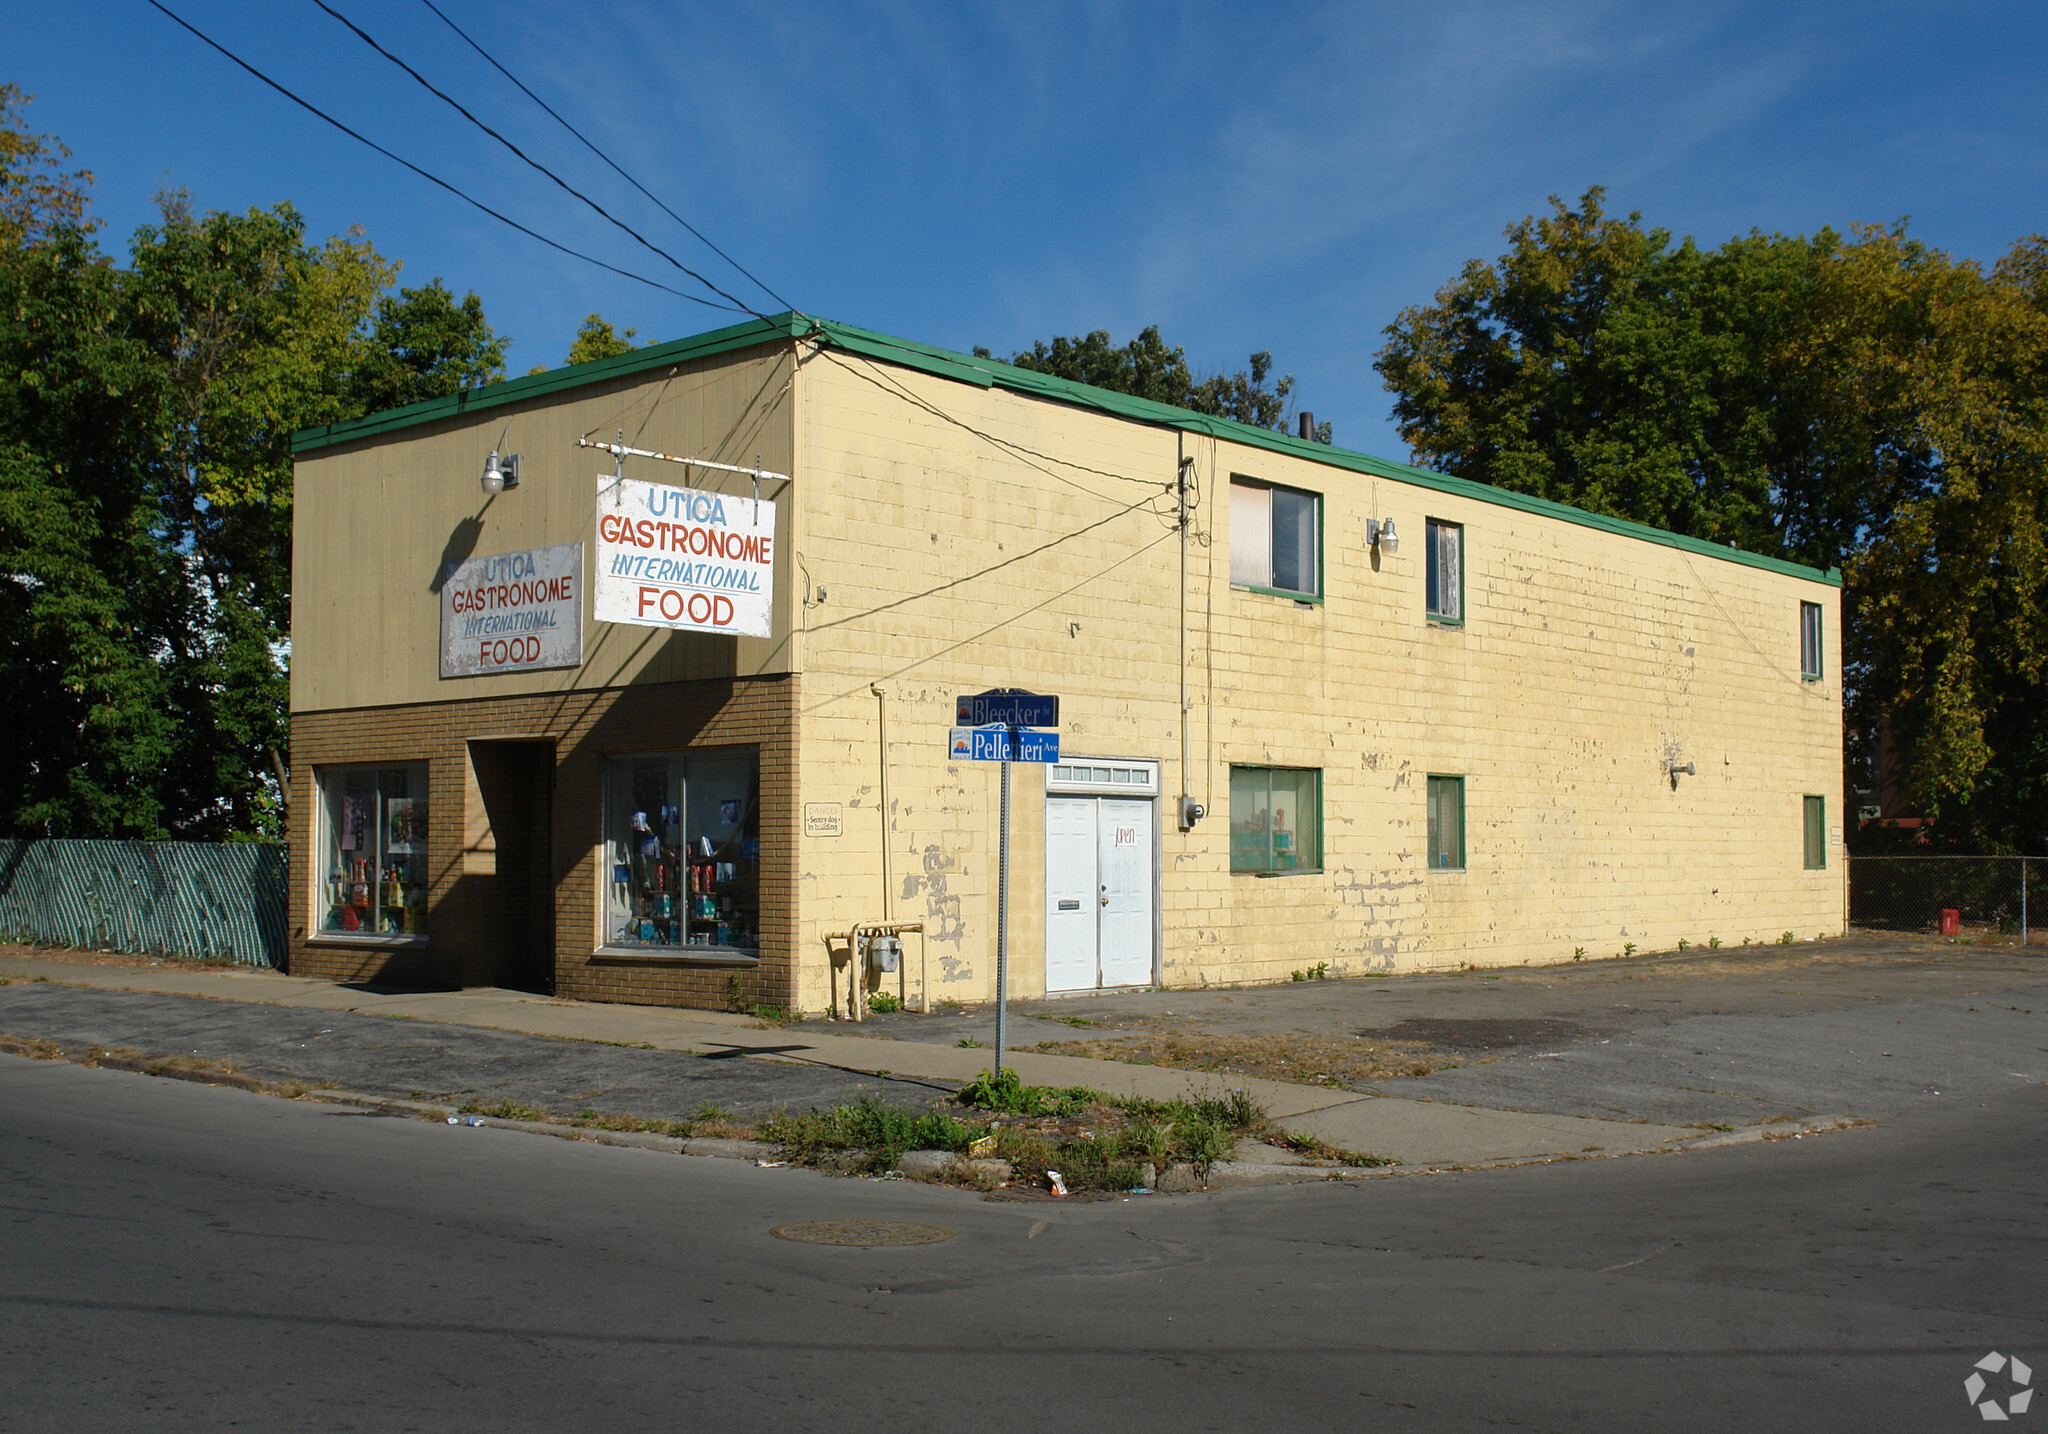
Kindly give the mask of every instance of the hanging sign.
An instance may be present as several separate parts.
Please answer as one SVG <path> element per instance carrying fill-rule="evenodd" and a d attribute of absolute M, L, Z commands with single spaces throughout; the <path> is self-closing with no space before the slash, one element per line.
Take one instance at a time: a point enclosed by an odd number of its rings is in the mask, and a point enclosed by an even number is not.
<path fill-rule="evenodd" d="M 772 632 L 774 503 L 750 497 L 606 476 L 597 479 L 594 617 L 603 622 L 764 637 Z"/>
<path fill-rule="evenodd" d="M 524 670 L 579 667 L 582 662 L 583 544 L 574 543 L 522 551 L 473 557 L 447 568 L 441 590 L 441 634 L 440 677 L 446 679 Z"/>

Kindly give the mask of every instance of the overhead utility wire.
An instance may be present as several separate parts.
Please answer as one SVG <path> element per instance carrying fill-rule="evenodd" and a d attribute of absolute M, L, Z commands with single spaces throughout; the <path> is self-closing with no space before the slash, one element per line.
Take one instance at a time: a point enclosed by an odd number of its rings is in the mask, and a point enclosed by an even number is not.
<path fill-rule="evenodd" d="M 708 307 L 725 310 L 729 307 L 611 264 L 545 236 L 380 145 L 314 105 L 231 52 L 157 0 L 147 2 L 205 44 L 272 89 L 331 126 L 489 216 L 563 254 L 588 262 L 606 271 Z"/>
<path fill-rule="evenodd" d="M 408 75 L 565 192 L 573 196 L 652 253 L 751 316 L 767 322 L 767 317 L 684 264 L 527 154 L 516 145 L 379 43 L 369 34 L 323 0 L 312 0 L 315 5 L 351 31 L 360 39 Z"/>
<path fill-rule="evenodd" d="M 566 129 L 607 166 L 717 255 L 787 310 L 795 311 L 797 307 L 756 276 L 622 168 L 565 118 L 543 100 L 492 56 L 430 0 L 422 0 L 423 4 L 499 73 Z"/>

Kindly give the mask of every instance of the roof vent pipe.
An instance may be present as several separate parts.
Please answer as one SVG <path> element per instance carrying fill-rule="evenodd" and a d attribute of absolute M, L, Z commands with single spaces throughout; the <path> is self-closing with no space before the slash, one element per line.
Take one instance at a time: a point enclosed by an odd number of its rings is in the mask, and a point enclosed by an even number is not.
<path fill-rule="evenodd" d="M 1316 430 L 1312 412 L 1302 411 L 1298 416 L 1298 433 L 1300 438 L 1307 441 L 1314 441 Z"/>

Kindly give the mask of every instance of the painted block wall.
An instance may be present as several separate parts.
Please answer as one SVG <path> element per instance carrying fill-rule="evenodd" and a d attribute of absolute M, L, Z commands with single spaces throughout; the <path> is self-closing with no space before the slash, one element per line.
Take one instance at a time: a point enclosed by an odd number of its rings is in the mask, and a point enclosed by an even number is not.
<path fill-rule="evenodd" d="M 643 373 L 306 453 L 295 462 L 292 706 L 294 713 L 593 689 L 625 684 L 783 673 L 794 669 L 786 618 L 793 609 L 791 564 L 777 565 L 776 629 L 768 639 L 742 638 L 595 623 L 590 617 L 597 477 L 614 471 L 610 455 L 576 446 L 580 435 L 650 450 L 792 472 L 791 354 L 784 348 L 758 348 Z M 449 560 L 581 541 L 585 544 L 583 667 L 443 680 L 439 674 L 440 572 Z M 522 455 L 522 484 L 488 499 L 478 481 L 492 450 Z M 749 479 L 696 469 L 692 485 L 751 496 Z M 635 478 L 683 482 L 680 466 L 631 459 Z M 793 536 L 790 496 L 765 485 L 761 497 L 778 499 L 778 541 L 786 546 Z"/>
<path fill-rule="evenodd" d="M 1806 938 L 1844 926 L 1841 847 L 1818 872 L 1803 869 L 1802 796 L 1824 795 L 1831 830 L 1842 824 L 1838 587 L 1507 506 L 828 351 L 805 358 L 799 377 L 806 570 L 827 597 L 804 613 L 805 693 L 798 726 L 805 801 L 844 804 L 842 836 L 804 839 L 798 884 L 800 946 L 883 914 L 876 838 L 887 824 L 894 919 L 926 921 L 934 998 L 985 999 L 992 991 L 997 768 L 946 761 L 955 694 L 1015 685 L 1061 696 L 1063 751 L 1161 762 L 1162 980 L 1174 986 L 1280 979 L 1323 960 L 1337 973 L 1544 962 L 1695 942 Z M 1234 474 L 1321 495 L 1325 573 L 1315 604 L 1231 587 L 1228 484 Z M 1228 871 L 1230 764 L 1314 767 L 1324 774 L 1322 871 L 1264 878 Z M 1011 905 L 1012 993 L 1033 994 L 1043 983 L 1043 776 L 1015 767 Z M 1424 524 L 1430 517 L 1466 524 L 1465 623 L 1447 628 L 1424 616 Z M 1467 868 L 1459 873 L 1426 868 L 1424 778 L 1434 772 L 1467 780 Z M 1184 589 L 1169 490 L 1180 455 L 1192 456 L 1200 494 Z M 1190 834 L 1174 828 L 1171 799 L 1183 790 L 1179 714 L 1183 613 L 1189 688 L 1187 789 L 1211 812 Z M 1829 644 L 1821 682 L 1799 676 L 1800 601 L 1822 605 Z M 888 703 L 890 810 L 879 812 L 878 700 Z M 1368 550 L 1366 521 L 1392 516 L 1406 540 L 1393 556 Z M 800 962 L 800 1000 L 812 1010 L 829 1000 L 821 964 Z"/>

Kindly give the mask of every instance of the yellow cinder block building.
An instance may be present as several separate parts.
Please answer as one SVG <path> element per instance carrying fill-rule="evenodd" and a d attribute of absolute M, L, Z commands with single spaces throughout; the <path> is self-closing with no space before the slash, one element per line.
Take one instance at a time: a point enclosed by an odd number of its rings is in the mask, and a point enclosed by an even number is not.
<path fill-rule="evenodd" d="M 1332 975 L 1513 964 L 1842 930 L 1840 576 L 794 313 L 297 435 L 292 671 L 292 970 L 339 979 L 526 986 L 594 1000 L 843 1011 L 872 985 L 919 1004 L 994 996 L 1001 763 L 957 759 L 949 740 L 960 696 L 1007 688 L 1059 698 L 1059 761 L 1012 766 L 1007 946 L 1011 995 L 1270 981 L 1319 966 Z M 894 972 L 848 948 L 858 926 L 905 928 Z"/>

